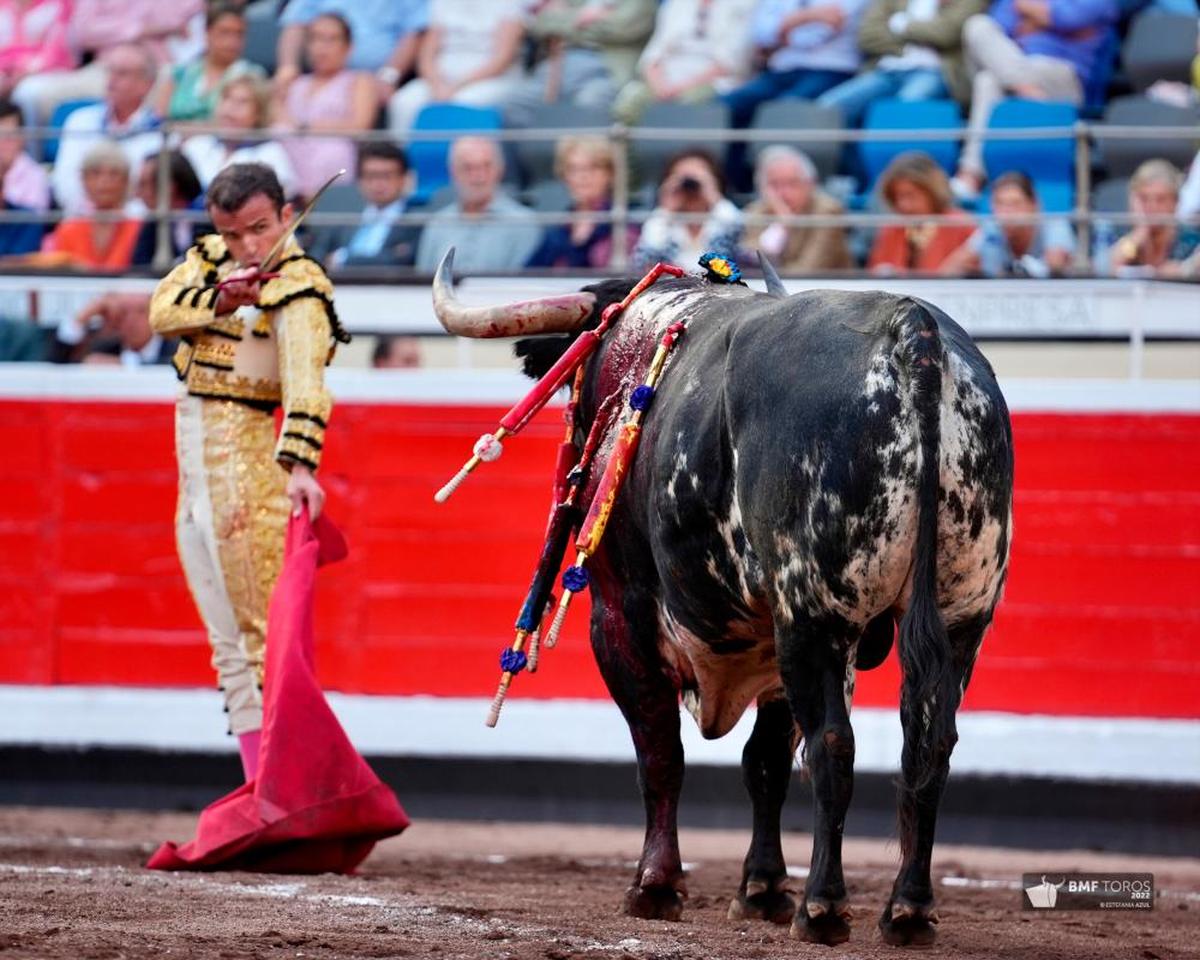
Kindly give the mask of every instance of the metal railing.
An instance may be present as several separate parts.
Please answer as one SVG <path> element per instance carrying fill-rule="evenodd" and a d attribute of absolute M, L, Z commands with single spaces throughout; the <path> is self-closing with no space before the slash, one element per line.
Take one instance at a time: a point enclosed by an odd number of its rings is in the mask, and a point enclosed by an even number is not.
<path fill-rule="evenodd" d="M 816 143 L 919 142 L 956 142 L 968 136 L 967 128 L 905 129 L 896 130 L 819 128 L 765 129 L 634 127 L 617 124 L 602 127 L 578 128 L 411 130 L 404 139 L 405 144 L 430 142 L 445 143 L 464 136 L 484 137 L 505 143 L 554 142 L 565 137 L 605 137 L 613 148 L 614 171 L 611 209 L 593 212 L 532 212 L 532 223 L 558 225 L 580 220 L 610 224 L 615 237 L 623 237 L 630 226 L 644 222 L 653 211 L 635 207 L 633 163 L 639 144 L 670 143 L 707 145 L 713 143 L 786 144 L 801 147 Z M 990 141 L 1021 141 L 1072 140 L 1074 151 L 1074 208 L 1069 212 L 1042 212 L 1026 218 L 1014 218 L 1013 223 L 1039 223 L 1049 219 L 1070 220 L 1076 232 L 1076 270 L 1087 275 L 1091 272 L 1092 228 L 1099 219 L 1118 227 L 1136 222 L 1178 224 L 1175 217 L 1146 218 L 1127 213 L 1097 213 L 1091 209 L 1094 141 L 1155 139 L 1200 142 L 1200 133 L 1195 128 L 1116 125 L 1079 121 L 1070 126 L 988 129 L 969 134 Z M 894 225 L 906 226 L 930 222 L 928 217 L 886 213 L 848 212 L 834 215 L 806 214 L 783 217 L 744 213 L 744 222 L 751 226 L 779 223 L 788 227 L 876 228 Z M 208 219 L 201 211 L 171 210 L 169 157 L 160 149 L 157 173 L 156 205 L 148 217 L 158 225 L 154 269 L 165 270 L 173 260 L 170 229 L 174 222 L 205 223 Z M 349 133 L 275 131 L 262 129 L 260 141 L 299 138 L 343 139 L 358 143 L 396 140 L 391 131 L 377 130 Z M 61 212 L 0 211 L 0 223 L 57 223 L 64 217 Z M 330 213 L 318 209 L 309 218 L 313 226 L 357 225 L 360 221 L 358 212 Z M 41 127 L 22 130 L 27 141 L 72 136 L 69 129 Z M 412 211 L 396 219 L 395 224 L 424 225 L 439 217 L 437 211 Z M 609 270 L 620 273 L 629 266 L 626 244 L 614 242 Z M 199 129 L 189 124 L 187 136 L 202 132 L 246 141 L 247 130 Z M 167 123 L 158 129 L 169 146 L 176 147 L 183 139 L 178 128 Z M 682 222 L 704 222 L 706 214 L 676 214 Z M 505 217 L 473 217 L 471 222 L 485 222 Z"/>

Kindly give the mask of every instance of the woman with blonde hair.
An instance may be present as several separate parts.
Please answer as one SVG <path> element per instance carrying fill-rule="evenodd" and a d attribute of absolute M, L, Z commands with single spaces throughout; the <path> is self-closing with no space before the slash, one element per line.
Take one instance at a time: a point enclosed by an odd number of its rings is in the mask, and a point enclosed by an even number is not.
<path fill-rule="evenodd" d="M 555 175 L 564 183 L 571 198 L 570 213 L 598 213 L 610 210 L 614 169 L 612 146 L 602 137 L 566 137 L 558 142 L 555 155 Z M 526 264 L 531 267 L 603 268 L 608 266 L 612 251 L 611 223 L 598 223 L 586 217 L 573 216 L 567 223 L 549 226 L 544 232 L 542 242 Z M 626 241 L 628 250 L 632 236 Z"/>
<path fill-rule="evenodd" d="M 113 141 L 102 141 L 90 149 L 83 159 L 82 176 L 84 191 L 92 209 L 89 214 L 63 220 L 43 242 L 43 255 L 35 261 L 49 265 L 58 264 L 91 270 L 116 271 L 130 267 L 141 226 L 140 221 L 128 217 L 124 212 L 130 184 L 130 162 L 121 146 Z"/>
<path fill-rule="evenodd" d="M 185 141 L 181 150 L 191 164 L 205 189 L 220 170 L 234 163 L 261 162 L 272 168 L 288 196 L 293 195 L 297 188 L 296 176 L 287 152 L 280 143 L 269 138 L 266 129 L 270 119 L 271 87 L 266 79 L 253 75 L 243 74 L 230 79 L 222 87 L 212 119 L 218 133 L 194 135 Z"/>
<path fill-rule="evenodd" d="M 950 183 L 945 173 L 932 157 L 921 151 L 908 151 L 895 157 L 880 178 L 879 192 L 892 213 L 926 219 L 911 224 L 885 226 L 877 232 L 868 263 L 869 269 L 877 273 L 934 272 L 953 272 L 953 262 L 947 263 L 953 253 L 967 241 L 973 232 L 971 220 L 964 212 L 954 207 Z"/>
<path fill-rule="evenodd" d="M 1182 272 L 1182 264 L 1190 259 L 1200 246 L 1200 234 L 1176 222 L 1146 222 L 1154 218 L 1175 217 L 1183 178 L 1182 173 L 1166 159 L 1153 159 L 1144 162 L 1136 169 L 1129 183 L 1129 208 L 1138 220 L 1130 231 L 1113 245 L 1109 254 L 1113 272 L 1126 272 L 1132 268 L 1162 276 L 1179 276 Z"/>

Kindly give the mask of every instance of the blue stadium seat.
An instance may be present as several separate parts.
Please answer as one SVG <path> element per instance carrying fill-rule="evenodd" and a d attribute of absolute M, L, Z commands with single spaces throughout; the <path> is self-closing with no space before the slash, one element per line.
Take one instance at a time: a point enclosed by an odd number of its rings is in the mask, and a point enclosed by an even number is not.
<path fill-rule="evenodd" d="M 808 129 L 832 129 L 839 130 L 845 126 L 840 108 L 821 105 L 808 100 L 793 98 L 782 98 L 762 104 L 756 112 L 752 128 L 756 130 L 786 130 L 792 132 Z M 812 139 L 782 141 L 805 152 L 811 159 L 822 180 L 837 173 L 844 145 L 841 141 Z M 768 144 L 761 141 L 750 148 L 751 156 L 756 160 L 758 155 Z"/>
<path fill-rule="evenodd" d="M 278 21 L 277 4 L 272 0 L 261 0 L 250 4 L 245 8 L 246 28 L 246 38 L 243 54 L 244 58 L 261 66 L 270 74 L 274 74 L 277 64 L 277 50 L 278 38 L 281 31 Z"/>
<path fill-rule="evenodd" d="M 456 135 L 461 131 L 499 131 L 502 125 L 502 118 L 498 109 L 480 108 L 448 103 L 429 104 L 421 110 L 413 124 L 413 130 L 444 131 Z M 447 140 L 435 140 L 411 141 L 407 147 L 409 161 L 416 178 L 415 199 L 426 202 L 441 188 L 449 184 L 448 155 L 452 138 Z"/>
<path fill-rule="evenodd" d="M 1196 53 L 1198 24 L 1196 15 L 1179 15 L 1150 10 L 1141 14 L 1133 21 L 1121 52 L 1124 69 L 1135 90 L 1141 93 L 1159 79 L 1190 83 L 1191 63 Z"/>
<path fill-rule="evenodd" d="M 1114 214 L 1122 214 L 1128 212 L 1128 199 L 1129 179 L 1124 177 L 1118 177 L 1105 180 L 1094 188 L 1091 195 L 1091 206 L 1093 211 L 1097 213 Z"/>
<path fill-rule="evenodd" d="M 988 176 L 992 178 L 1011 170 L 1021 171 L 1033 179 L 1045 210 L 1055 212 L 1070 211 L 1074 200 L 1074 144 L 1072 136 L 1063 137 L 1009 140 L 989 140 L 984 143 L 983 157 Z M 1071 128 L 1078 120 L 1078 111 L 1072 104 L 1009 99 L 998 104 L 993 111 L 988 125 L 991 130 L 1045 127 Z"/>
<path fill-rule="evenodd" d="M 582 129 L 593 128 L 606 129 L 612 125 L 609 109 L 598 107 L 581 107 L 569 102 L 539 104 L 533 110 L 528 129 Z M 520 171 L 522 182 L 528 185 L 535 185 L 554 177 L 554 160 L 557 144 L 555 140 L 531 140 L 515 142 L 511 144 Z"/>
<path fill-rule="evenodd" d="M 729 123 L 729 110 L 722 102 L 715 101 L 693 104 L 659 101 L 650 105 L 643 114 L 638 126 L 649 128 L 712 129 L 725 129 Z M 690 147 L 700 147 L 715 153 L 719 157 L 723 146 L 701 138 L 681 136 L 677 139 L 651 140 L 634 140 L 631 146 L 630 155 L 636 182 L 640 184 L 657 184 L 664 172 L 666 164 L 673 154 Z"/>
<path fill-rule="evenodd" d="M 963 127 L 958 105 L 952 100 L 904 101 L 895 99 L 885 99 L 874 102 L 869 109 L 863 125 L 865 130 L 891 130 L 954 129 Z M 896 155 L 906 151 L 921 150 L 931 155 L 950 176 L 956 169 L 960 147 L 960 140 L 925 140 L 915 134 L 912 140 L 863 141 L 859 143 L 859 154 L 867 180 L 866 189 L 871 189 L 879 176 Z"/>
<path fill-rule="evenodd" d="M 1183 139 L 1144 136 L 1135 140 L 1127 139 L 1104 138 L 1102 126 L 1097 127 L 1096 141 L 1105 166 L 1110 176 L 1128 178 L 1144 160 L 1155 158 L 1167 159 L 1183 170 L 1187 171 L 1195 151 L 1195 138 Z M 1138 96 L 1114 98 L 1108 105 L 1104 114 L 1104 125 L 1156 127 L 1180 127 L 1195 130 L 1200 126 L 1200 108 L 1195 105 L 1181 106 L 1159 102 Z"/>
<path fill-rule="evenodd" d="M 61 128 L 68 118 L 75 110 L 101 102 L 96 99 L 89 98 L 66 101 L 59 104 L 52 113 L 48 125 L 53 128 Z M 42 158 L 44 162 L 52 164 L 56 159 L 59 142 L 59 137 L 48 137 L 42 145 Z"/>

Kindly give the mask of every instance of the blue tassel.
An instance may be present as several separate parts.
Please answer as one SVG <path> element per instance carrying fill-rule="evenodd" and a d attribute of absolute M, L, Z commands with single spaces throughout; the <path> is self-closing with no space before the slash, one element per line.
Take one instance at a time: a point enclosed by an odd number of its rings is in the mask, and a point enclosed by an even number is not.
<path fill-rule="evenodd" d="M 590 581 L 589 573 L 581 566 L 574 565 L 567 568 L 562 575 L 562 584 L 564 589 L 573 593 L 578 593 L 587 587 Z"/>
<path fill-rule="evenodd" d="M 501 653 L 500 658 L 500 666 L 503 671 L 515 675 L 525 668 L 527 664 L 527 657 L 525 652 L 511 649 L 506 647 Z"/>
<path fill-rule="evenodd" d="M 631 408 L 636 411 L 644 411 L 650 406 L 655 394 L 654 388 L 643 383 L 632 392 L 629 403 Z"/>

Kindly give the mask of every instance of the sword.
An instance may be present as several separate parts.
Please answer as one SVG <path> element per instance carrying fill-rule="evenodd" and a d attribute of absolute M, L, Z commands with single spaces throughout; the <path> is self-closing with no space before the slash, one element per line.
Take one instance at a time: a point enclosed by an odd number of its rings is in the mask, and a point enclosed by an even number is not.
<path fill-rule="evenodd" d="M 259 282 L 277 277 L 280 274 L 269 272 L 268 268 L 272 260 L 280 254 L 305 218 L 311 213 L 322 196 L 332 184 L 346 173 L 346 169 L 341 169 L 331 176 L 313 195 L 299 215 L 294 218 L 270 249 L 260 264 L 257 275 L 252 277 L 243 277 L 236 280 L 225 280 L 216 284 L 218 291 L 233 282 L 248 283 Z"/>

